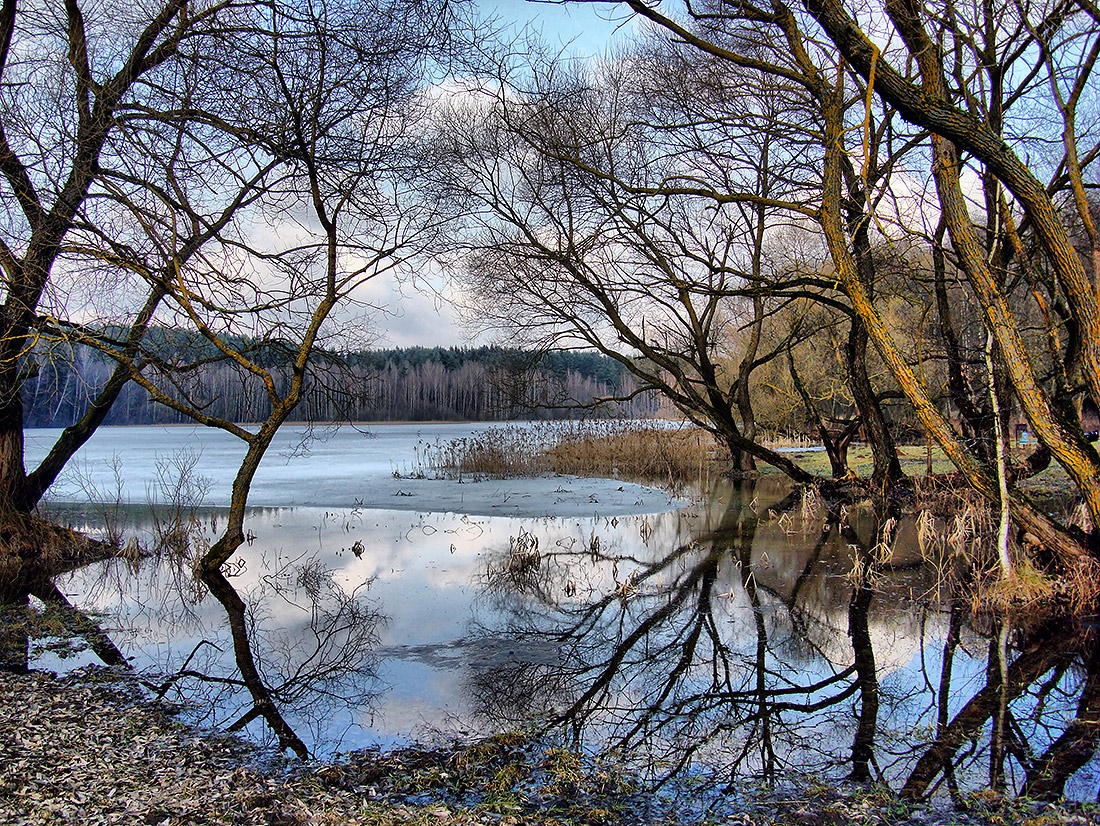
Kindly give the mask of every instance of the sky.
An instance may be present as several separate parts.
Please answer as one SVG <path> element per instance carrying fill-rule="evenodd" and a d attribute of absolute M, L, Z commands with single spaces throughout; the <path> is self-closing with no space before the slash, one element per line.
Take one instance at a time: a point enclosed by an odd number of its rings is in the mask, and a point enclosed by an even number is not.
<path fill-rule="evenodd" d="M 482 0 L 480 6 L 483 14 L 494 16 L 502 27 L 515 29 L 517 39 L 526 31 L 537 34 L 550 46 L 581 58 L 601 56 L 614 43 L 626 38 L 631 30 L 631 23 L 622 24 L 610 18 L 615 14 L 620 22 L 625 16 L 611 4 L 538 2 L 531 0 Z M 379 337 L 374 346 L 382 347 L 437 346 L 459 346 L 482 343 L 472 339 L 460 323 L 455 310 L 446 300 L 447 290 L 443 288 L 443 295 L 426 293 L 394 283 L 392 279 L 380 279 L 370 284 L 367 294 L 356 294 L 373 305 L 387 307 L 390 314 L 375 319 Z"/>
<path fill-rule="evenodd" d="M 573 55 L 590 57 L 602 55 L 607 47 L 630 31 L 630 23 L 620 25 L 627 17 L 616 4 L 584 2 L 542 2 L 538 0 L 482 0 L 480 6 L 484 13 L 495 15 L 502 24 L 513 20 L 520 31 L 527 26 L 535 33 L 539 33 L 551 47 L 560 47 Z"/>

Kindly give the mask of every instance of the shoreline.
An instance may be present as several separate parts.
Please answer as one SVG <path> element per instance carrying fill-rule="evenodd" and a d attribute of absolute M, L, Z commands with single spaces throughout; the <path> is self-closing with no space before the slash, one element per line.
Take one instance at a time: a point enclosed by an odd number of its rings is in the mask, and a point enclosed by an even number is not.
<path fill-rule="evenodd" d="M 548 768 L 550 750 L 533 755 L 550 780 L 543 790 L 525 786 L 507 796 L 491 790 L 493 772 L 522 748 L 515 735 L 490 738 L 463 749 L 356 753 L 336 762 L 293 763 L 234 737 L 201 731 L 174 720 L 168 708 L 148 702 L 132 676 L 121 676 L 108 669 L 90 668 L 60 678 L 48 672 L 0 673 L 0 821 L 13 824 L 106 823 L 345 824 L 352 826 L 418 826 L 519 825 L 722 823 L 744 826 L 840 826 L 853 823 L 896 826 L 900 824 L 998 826 L 1008 823 L 1100 825 L 1100 812 L 1095 804 L 1051 803 L 1003 798 L 986 791 L 970 795 L 965 813 L 941 804 L 912 804 L 896 801 L 887 789 L 803 778 L 771 788 L 745 780 L 719 812 L 697 818 L 653 804 L 655 800 L 620 783 L 613 769 L 584 773 L 558 749 L 554 757 L 563 768 Z M 466 772 L 473 754 L 482 756 L 485 788 L 475 790 L 471 803 L 456 802 L 447 794 L 456 784 L 446 771 Z"/>

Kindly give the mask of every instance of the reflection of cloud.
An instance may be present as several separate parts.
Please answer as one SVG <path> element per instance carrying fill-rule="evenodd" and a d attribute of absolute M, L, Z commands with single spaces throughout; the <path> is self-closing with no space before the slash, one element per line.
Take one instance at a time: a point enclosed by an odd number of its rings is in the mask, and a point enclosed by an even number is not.
<path fill-rule="evenodd" d="M 773 686 L 808 685 L 831 676 L 853 662 L 852 641 L 848 629 L 851 584 L 843 577 L 849 552 L 845 543 L 816 546 L 822 530 L 784 532 L 778 517 L 752 528 L 754 508 L 765 514 L 782 492 L 763 484 L 739 500 L 727 486 L 715 507 L 645 516 L 524 519 L 353 509 L 287 508 L 255 511 L 247 523 L 259 538 L 239 555 L 246 565 L 232 581 L 252 607 L 260 603 L 260 590 L 269 589 L 258 617 L 267 639 L 298 645 L 310 639 L 305 606 L 290 604 L 297 570 L 331 571 L 333 584 L 365 598 L 365 607 L 386 617 L 370 654 L 381 659 L 378 674 L 386 689 L 368 711 L 339 709 L 329 723 L 334 733 L 355 718 L 366 731 L 347 734 L 347 745 L 385 744 L 442 730 L 482 731 L 494 708 L 513 725 L 526 725 L 548 708 L 571 702 L 617 645 L 649 618 L 673 609 L 621 660 L 604 705 L 596 710 L 587 733 L 602 737 L 599 723 L 618 724 L 624 710 L 640 707 L 660 693 L 689 630 L 702 619 L 717 636 L 704 635 L 676 685 L 691 696 L 713 684 L 718 652 L 732 665 L 732 685 L 753 680 L 759 641 L 766 642 L 768 680 Z M 923 664 L 935 671 L 948 617 L 901 610 L 916 576 L 901 572 L 881 576 L 868 622 L 884 695 L 911 693 L 924 685 Z M 103 601 L 126 606 L 143 625 L 134 642 L 145 647 L 138 665 L 177 666 L 201 638 L 224 639 L 225 612 L 211 599 L 194 607 L 200 618 L 154 617 L 171 582 L 149 566 Z M 503 577 L 498 592 L 486 588 L 486 565 L 507 561 L 510 539 L 522 530 L 537 536 L 542 557 L 537 583 Z M 711 716 L 722 730 L 732 713 L 755 713 L 751 698 L 747 706 L 727 705 L 685 716 L 679 706 L 664 720 L 687 720 L 703 733 Z M 737 536 L 751 536 L 755 608 L 743 586 Z M 599 618 L 568 640 L 559 633 L 600 597 L 610 597 Z M 843 749 L 852 741 L 846 728 L 836 726 L 826 717 L 808 719 Z M 743 515 L 744 532 L 731 531 L 716 538 L 696 529 L 701 524 L 730 527 Z M 616 597 L 621 584 L 655 564 L 660 571 Z M 728 744 L 723 733 L 702 747 L 720 761 Z M 793 609 L 783 602 L 797 582 L 798 598 Z M 979 665 L 959 663 L 960 672 L 981 674 Z M 891 709 L 883 724 L 895 727 L 899 712 Z M 598 555 L 590 551 L 594 536 L 600 537 Z M 76 602 L 87 607 L 96 600 L 77 597 Z"/>
<path fill-rule="evenodd" d="M 445 730 L 470 727 L 471 712 L 465 699 L 462 682 L 451 674 L 411 660 L 388 659 L 379 671 L 379 675 L 391 688 L 386 694 L 376 717 L 372 722 L 383 736 L 391 741 L 403 740 L 418 741 Z"/>

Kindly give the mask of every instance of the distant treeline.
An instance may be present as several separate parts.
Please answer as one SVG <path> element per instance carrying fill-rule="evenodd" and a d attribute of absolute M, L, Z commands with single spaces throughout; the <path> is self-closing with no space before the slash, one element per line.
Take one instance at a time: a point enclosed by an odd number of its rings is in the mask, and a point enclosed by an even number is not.
<path fill-rule="evenodd" d="M 320 353 L 311 366 L 309 386 L 294 418 L 315 421 L 348 421 L 505 420 L 517 418 L 570 418 L 594 413 L 580 408 L 596 399 L 631 395 L 636 385 L 624 366 L 605 356 L 582 352 L 539 353 L 488 346 L 471 348 L 419 347 L 363 351 L 340 355 Z M 57 427 L 69 425 L 79 417 L 114 369 L 114 362 L 88 347 L 56 347 L 36 353 L 22 388 L 27 427 Z M 267 402 L 262 388 L 230 362 L 204 361 L 206 354 L 193 349 L 181 359 L 189 344 L 164 335 L 164 349 L 176 369 L 146 373 L 173 398 L 187 397 L 202 405 L 206 414 L 236 422 L 256 421 L 266 416 Z M 107 415 L 106 424 L 167 424 L 187 421 L 183 414 L 153 401 L 146 389 L 131 381 Z M 603 406 L 595 415 L 645 418 L 655 414 L 658 402 L 648 393 L 626 402 Z M 264 344 L 256 349 L 268 349 L 262 360 L 272 367 L 279 363 L 279 348 Z"/>

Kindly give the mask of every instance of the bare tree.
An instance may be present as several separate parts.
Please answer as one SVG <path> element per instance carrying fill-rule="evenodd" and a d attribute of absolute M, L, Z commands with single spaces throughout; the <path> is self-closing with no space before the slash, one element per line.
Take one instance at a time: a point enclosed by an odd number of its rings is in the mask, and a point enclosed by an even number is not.
<path fill-rule="evenodd" d="M 173 2 L 145 18 L 143 9 L 102 4 L 86 13 L 73 1 L 62 16 L 5 5 L 0 152 L 8 224 L 0 251 L 4 275 L 3 352 L 0 356 L 0 509 L 9 514 L 27 513 L 99 424 L 127 381 L 140 383 L 157 402 L 240 437 L 248 447 L 233 489 L 233 514 L 224 543 L 215 546 L 213 569 L 239 544 L 248 485 L 275 432 L 301 399 L 314 348 L 339 331 L 349 340 L 357 334 L 354 292 L 365 280 L 400 269 L 426 245 L 439 218 L 417 198 L 415 135 L 426 61 L 445 52 L 450 16 L 444 3 L 386 0 L 369 4 L 215 3 L 206 8 Z M 27 474 L 23 462 L 20 384 L 34 369 L 41 338 L 57 344 L 95 347 L 118 366 L 79 420 L 67 430 L 39 468 Z M 203 386 L 198 368 L 214 360 L 231 365 L 239 381 L 260 385 L 267 402 L 255 431 L 206 412 L 212 388 Z M 169 331 L 150 341 L 151 330 L 180 330 L 185 346 L 171 347 Z"/>
<path fill-rule="evenodd" d="M 803 145 L 813 140 L 793 123 L 789 135 L 760 130 L 753 107 L 794 108 L 788 89 L 776 85 L 773 98 L 743 91 L 736 78 L 665 55 L 641 52 L 589 77 L 572 75 L 552 64 L 531 89 L 515 89 L 451 107 L 441 130 L 440 190 L 471 216 L 456 244 L 480 323 L 542 346 L 591 347 L 618 360 L 637 377 L 639 390 L 661 392 L 689 419 L 713 433 L 729 450 L 736 469 L 750 472 L 761 459 L 802 482 L 814 478 L 790 459 L 763 446 L 758 439 L 751 389 L 754 371 L 784 354 L 784 343 L 764 341 L 762 328 L 779 306 L 806 287 L 797 281 L 775 288 L 766 242 L 770 232 L 794 216 L 808 217 L 812 210 L 798 205 L 805 187 Z M 686 106 L 701 92 L 714 93 L 721 111 L 704 117 Z M 746 142 L 735 153 L 736 137 Z"/>
<path fill-rule="evenodd" d="M 993 367 L 986 382 L 991 408 L 1003 423 L 1013 396 L 1045 451 L 1067 471 L 1095 524 L 1100 520 L 1100 458 L 1086 437 L 1079 412 L 1085 395 L 1095 404 L 1100 385 L 1100 312 L 1092 282 L 1057 206 L 1071 201 L 1088 238 L 1087 179 L 1099 149 L 1089 116 L 1097 86 L 1091 81 L 1100 34 L 1100 18 L 1091 4 L 1075 0 L 1039 4 L 1011 3 L 962 7 L 950 2 L 893 2 L 856 8 L 835 0 L 807 0 L 801 9 L 781 2 L 685 5 L 678 19 L 673 9 L 624 0 L 625 6 L 670 34 L 682 48 L 698 51 L 763 87 L 776 82 L 797 89 L 813 118 L 811 162 L 821 166 L 820 186 L 801 213 L 819 226 L 829 246 L 829 266 L 872 344 L 925 430 L 936 439 L 971 487 L 1010 510 L 1015 522 L 1055 554 L 1062 569 L 1089 583 L 1094 577 L 1093 544 L 1051 519 L 1015 488 L 1000 448 L 983 455 L 961 437 L 885 318 L 876 290 L 870 241 L 887 208 L 900 223 L 921 228 L 923 215 L 908 215 L 887 197 L 905 159 L 920 163 L 935 182 L 934 208 L 942 217 L 951 256 L 987 330 Z M 963 172 L 972 170 L 982 182 L 982 203 L 972 211 Z M 1045 109 L 1057 114 L 1054 127 L 1037 135 L 1034 114 Z M 1035 347 L 1028 330 L 1033 317 L 1043 318 L 1046 347 Z M 714 174 L 694 187 L 721 202 Z M 1018 284 L 1027 284 L 1029 307 L 1020 308 Z M 660 191 L 672 195 L 672 181 L 664 179 Z"/>

